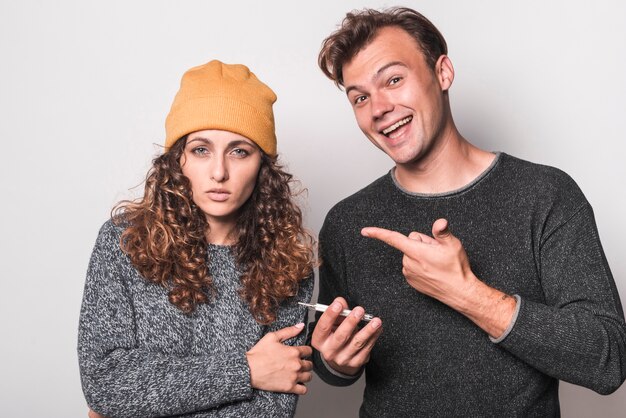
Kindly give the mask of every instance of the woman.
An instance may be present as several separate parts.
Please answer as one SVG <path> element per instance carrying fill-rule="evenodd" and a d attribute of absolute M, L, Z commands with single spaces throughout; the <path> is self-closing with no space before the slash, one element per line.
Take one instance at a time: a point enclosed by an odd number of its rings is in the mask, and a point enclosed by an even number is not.
<path fill-rule="evenodd" d="M 155 159 L 146 180 L 144 197 L 134 202 L 122 202 L 100 231 L 89 266 L 80 318 L 78 349 L 83 392 L 92 411 L 110 417 L 177 416 L 202 417 L 293 416 L 298 395 L 307 392 L 304 384 L 311 379 L 310 347 L 303 346 L 305 310 L 296 301 L 309 301 L 312 291 L 313 244 L 311 236 L 303 229 L 301 213 L 293 201 L 289 185 L 292 177 L 277 166 L 273 111 L 276 94 L 244 66 L 213 61 L 186 71 L 166 122 L 165 152 Z"/>

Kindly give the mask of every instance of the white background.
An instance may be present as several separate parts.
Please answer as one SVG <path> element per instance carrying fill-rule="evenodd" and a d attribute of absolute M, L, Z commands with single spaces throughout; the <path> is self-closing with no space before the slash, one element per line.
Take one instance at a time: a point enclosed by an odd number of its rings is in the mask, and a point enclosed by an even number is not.
<path fill-rule="evenodd" d="M 76 333 L 85 272 L 97 231 L 116 201 L 139 195 L 143 178 L 164 137 L 164 120 L 184 70 L 214 58 L 232 63 L 243 62 L 277 92 L 276 114 L 279 149 L 290 170 L 308 187 L 307 223 L 316 233 L 329 207 L 390 169 L 391 161 L 366 141 L 358 130 L 345 97 L 317 70 L 316 61 L 320 43 L 352 8 L 392 6 L 382 1 L 172 1 L 0 0 L 0 176 L 2 203 L 0 207 L 0 414 L 9 417 L 82 417 L 86 409 L 80 386 L 76 354 Z M 595 209 L 600 235 L 623 300 L 626 296 L 626 262 L 621 241 L 626 233 L 624 179 L 626 64 L 626 6 L 623 1 L 535 0 L 521 2 L 424 0 L 404 3 L 423 12 L 440 28 L 447 40 L 457 75 L 450 94 L 453 112 L 460 131 L 477 145 L 564 169 L 578 182 Z M 356 416 L 363 386 L 332 388 L 316 379 L 300 402 L 297 417 Z M 583 388 L 562 384 L 561 399 L 564 417 L 622 417 L 626 408 L 626 387 L 605 398 Z"/>

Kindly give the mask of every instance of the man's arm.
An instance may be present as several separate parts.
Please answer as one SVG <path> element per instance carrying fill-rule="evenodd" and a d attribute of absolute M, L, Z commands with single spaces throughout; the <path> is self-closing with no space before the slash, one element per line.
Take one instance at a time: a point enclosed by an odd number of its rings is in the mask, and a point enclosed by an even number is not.
<path fill-rule="evenodd" d="M 321 315 L 317 321 L 312 337 L 311 344 L 318 352 L 324 366 L 328 366 L 334 371 L 340 373 L 334 373 L 335 376 L 345 375 L 350 381 L 354 377 L 358 378 L 362 368 L 368 361 L 371 350 L 382 330 L 380 318 L 374 318 L 365 326 L 359 330 L 358 326 L 365 312 L 361 306 L 356 306 L 346 318 L 340 316 L 341 311 L 349 307 L 343 298 L 339 297 L 333 301 L 328 310 Z"/>
<path fill-rule="evenodd" d="M 376 317 L 361 329 L 357 328 L 364 313 L 363 307 L 355 306 L 350 316 L 344 318 L 338 314 L 344 309 L 351 307 L 344 297 L 349 299 L 349 293 L 346 285 L 343 254 L 338 235 L 328 217 L 320 232 L 320 256 L 322 263 L 320 267 L 319 294 L 318 301 L 325 304 L 329 304 L 330 308 L 323 314 L 317 316 L 317 320 L 312 325 L 311 344 L 314 349 L 313 357 L 314 371 L 327 383 L 338 386 L 345 386 L 354 383 L 360 376 L 364 366 L 367 362 L 372 348 L 382 331 L 382 321 Z"/>
<path fill-rule="evenodd" d="M 519 316 L 510 334 L 499 345 L 544 373 L 571 383 L 584 386 L 602 394 L 609 394 L 616 390 L 626 379 L 626 328 L 623 311 L 617 290 L 600 242 L 591 206 L 587 202 L 564 223 L 546 234 L 540 245 L 540 270 L 545 302 L 522 298 Z"/>
<path fill-rule="evenodd" d="M 378 239 L 396 248 L 404 253 L 403 262 L 403 273 L 411 286 L 420 292 L 438 300 L 466 316 L 493 338 L 501 337 L 513 319 L 516 308 L 516 299 L 483 283 L 472 272 L 467 255 L 460 241 L 450 233 L 446 219 L 439 219 L 433 224 L 432 237 L 414 231 L 407 237 L 400 233 L 379 228 L 368 227 L 361 230 L 364 236 Z"/>
<path fill-rule="evenodd" d="M 377 228 L 363 228 L 363 235 L 381 240 L 403 252 L 403 272 L 409 284 L 417 290 L 442 302 L 466 316 L 515 356 L 546 374 L 556 378 L 587 387 L 604 394 L 614 392 L 626 378 L 626 328 L 619 298 L 599 241 L 591 208 L 588 203 L 542 242 L 541 257 L 541 284 L 547 299 L 542 303 L 510 297 L 480 281 L 471 270 L 466 254 L 459 240 L 448 231 L 446 221 L 441 219 L 433 224 L 433 237 L 413 232 L 408 237 L 396 232 Z"/>

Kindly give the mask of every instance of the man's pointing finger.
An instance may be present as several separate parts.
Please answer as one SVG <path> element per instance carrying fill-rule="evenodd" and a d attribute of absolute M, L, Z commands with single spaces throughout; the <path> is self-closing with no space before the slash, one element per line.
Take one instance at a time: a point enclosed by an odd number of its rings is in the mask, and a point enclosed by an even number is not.
<path fill-rule="evenodd" d="M 398 232 L 376 227 L 366 227 L 361 230 L 361 234 L 366 237 L 377 239 L 405 253 L 410 250 L 415 241 L 410 239 L 406 236 Z"/>

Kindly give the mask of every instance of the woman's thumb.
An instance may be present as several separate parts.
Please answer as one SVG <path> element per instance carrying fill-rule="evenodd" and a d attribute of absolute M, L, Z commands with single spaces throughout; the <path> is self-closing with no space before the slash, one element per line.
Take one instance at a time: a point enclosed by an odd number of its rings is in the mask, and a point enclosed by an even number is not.
<path fill-rule="evenodd" d="M 304 323 L 299 323 L 293 326 L 283 328 L 276 331 L 274 333 L 281 343 L 286 340 L 294 337 L 301 333 L 304 328 Z"/>

